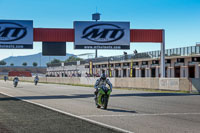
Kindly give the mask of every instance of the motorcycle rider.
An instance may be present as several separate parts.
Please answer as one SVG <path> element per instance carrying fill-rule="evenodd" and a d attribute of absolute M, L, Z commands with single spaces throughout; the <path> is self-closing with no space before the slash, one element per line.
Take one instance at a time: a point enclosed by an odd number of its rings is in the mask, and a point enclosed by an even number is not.
<path fill-rule="evenodd" d="M 4 80 L 6 83 L 7 77 L 7 76 L 4 76 Z"/>
<path fill-rule="evenodd" d="M 19 80 L 19 79 L 16 75 L 13 80 L 13 84 L 15 84 L 16 81 L 18 84 Z"/>
<path fill-rule="evenodd" d="M 34 82 L 38 82 L 39 80 L 39 78 L 37 74 L 35 78 L 34 77 Z"/>
<path fill-rule="evenodd" d="M 99 88 L 103 87 L 101 86 L 106 86 L 106 84 L 108 84 L 110 88 L 111 92 L 112 90 L 112 84 L 109 80 L 108 78 L 107 80 L 105 73 L 103 73 L 99 79 L 98 78 L 94 86 L 95 90 L 96 89 L 94 93 L 95 95 L 95 99 L 94 97 L 96 104 L 97 102 L 98 87 Z"/>

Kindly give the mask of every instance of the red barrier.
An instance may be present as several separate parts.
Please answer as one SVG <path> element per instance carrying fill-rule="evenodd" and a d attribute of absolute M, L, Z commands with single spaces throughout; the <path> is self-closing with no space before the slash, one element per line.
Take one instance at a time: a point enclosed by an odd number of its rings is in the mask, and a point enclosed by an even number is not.
<path fill-rule="evenodd" d="M 13 76 L 26 77 L 32 77 L 32 74 L 30 72 L 26 71 L 10 71 L 8 74 L 8 76 Z"/>

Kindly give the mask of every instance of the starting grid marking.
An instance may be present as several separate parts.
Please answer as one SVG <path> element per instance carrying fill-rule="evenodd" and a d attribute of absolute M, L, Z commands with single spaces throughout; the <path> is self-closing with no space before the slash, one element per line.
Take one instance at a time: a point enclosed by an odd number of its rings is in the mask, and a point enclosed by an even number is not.
<path fill-rule="evenodd" d="M 80 116 L 88 118 L 93 117 L 129 117 L 133 116 L 131 117 L 140 116 L 162 116 L 177 115 L 200 115 L 200 113 L 159 113 L 155 114 L 133 114 L 129 115 L 131 114 L 127 115 L 119 115 L 121 114 L 117 115 L 82 115 Z"/>

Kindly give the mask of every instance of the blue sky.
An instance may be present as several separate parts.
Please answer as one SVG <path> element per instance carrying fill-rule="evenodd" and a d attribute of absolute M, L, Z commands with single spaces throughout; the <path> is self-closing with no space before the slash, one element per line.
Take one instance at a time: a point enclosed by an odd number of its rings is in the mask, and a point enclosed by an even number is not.
<path fill-rule="evenodd" d="M 130 21 L 130 29 L 165 29 L 166 33 L 166 48 L 173 48 L 180 47 L 191 46 L 196 44 L 196 42 L 200 42 L 200 0 L 31 0 L 0 0 L 0 13 L 1 11 L 0 19 L 33 20 L 35 28 L 73 28 L 73 21 L 91 21 L 91 14 L 96 12 L 96 10 L 101 13 L 101 21 Z M 0 60 L 9 56 L 27 55 L 41 52 L 41 43 L 34 43 L 34 49 L 30 50 L 18 50 L 12 49 L 10 50 L 0 49 Z M 155 43 L 131 43 L 131 50 L 126 50 L 130 55 L 135 48 L 140 52 L 156 50 L 160 50 L 160 45 Z M 122 55 L 124 50 L 98 50 L 99 57 L 100 56 Z M 67 43 L 67 52 L 75 54 L 90 53 L 94 53 L 94 50 L 73 50 L 73 43 Z"/>

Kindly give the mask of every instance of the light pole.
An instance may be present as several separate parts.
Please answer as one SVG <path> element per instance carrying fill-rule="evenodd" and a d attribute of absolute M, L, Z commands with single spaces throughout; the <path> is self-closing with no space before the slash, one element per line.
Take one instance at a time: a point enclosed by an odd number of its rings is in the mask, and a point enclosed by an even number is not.
<path fill-rule="evenodd" d="M 97 22 L 99 19 L 100 21 L 100 13 L 95 12 L 97 13 L 92 14 L 92 20 L 95 20 Z M 96 59 L 98 55 L 97 54 L 97 49 L 95 49 L 95 57 Z"/>
<path fill-rule="evenodd" d="M 112 59 L 114 58 L 108 58 L 108 67 L 109 77 L 112 77 L 111 66 L 110 61 L 114 60 Z"/>

